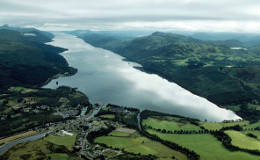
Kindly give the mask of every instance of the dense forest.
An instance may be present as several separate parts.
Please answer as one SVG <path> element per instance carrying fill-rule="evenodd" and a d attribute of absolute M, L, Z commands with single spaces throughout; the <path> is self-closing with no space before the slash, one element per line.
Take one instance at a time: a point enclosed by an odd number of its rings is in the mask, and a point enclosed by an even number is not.
<path fill-rule="evenodd" d="M 35 86 L 41 86 L 48 80 L 52 77 L 58 74 L 65 74 L 63 73 L 71 74 L 75 73 L 76 69 L 69 67 L 66 61 L 59 53 L 65 51 L 65 49 L 48 45 L 44 43 L 52 41 L 53 36 L 51 33 L 39 31 L 40 30 L 32 29 L 13 28 L 6 26 L 1 26 L 0 31 L 0 70 L 5 72 L 0 72 L 0 89 L 7 88 L 11 86 L 24 86 L 28 87 Z"/>

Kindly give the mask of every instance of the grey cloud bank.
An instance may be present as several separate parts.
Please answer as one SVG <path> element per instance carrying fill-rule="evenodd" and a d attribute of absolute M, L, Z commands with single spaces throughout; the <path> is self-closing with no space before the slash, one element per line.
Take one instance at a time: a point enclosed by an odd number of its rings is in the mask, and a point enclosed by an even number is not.
<path fill-rule="evenodd" d="M 238 0 L 234 1 L 226 0 L 211 1 L 207 0 L 134 0 L 61 0 L 0 0 L 0 24 L 7 24 L 19 26 L 31 26 L 47 30 L 62 30 L 85 29 L 107 30 L 128 29 L 144 29 L 167 30 L 211 31 L 221 32 L 223 31 L 240 32 L 260 32 L 260 0 Z"/>

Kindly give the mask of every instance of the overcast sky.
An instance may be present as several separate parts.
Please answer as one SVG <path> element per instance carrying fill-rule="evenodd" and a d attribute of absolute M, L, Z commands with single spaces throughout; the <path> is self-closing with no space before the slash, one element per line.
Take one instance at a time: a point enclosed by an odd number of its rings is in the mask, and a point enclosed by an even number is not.
<path fill-rule="evenodd" d="M 0 25 L 5 24 L 24 26 L 32 26 L 47 30 L 62 30 L 83 29 L 106 30 L 132 29 L 167 30 L 207 31 L 257 32 L 260 32 L 260 0 L 0 0 Z"/>

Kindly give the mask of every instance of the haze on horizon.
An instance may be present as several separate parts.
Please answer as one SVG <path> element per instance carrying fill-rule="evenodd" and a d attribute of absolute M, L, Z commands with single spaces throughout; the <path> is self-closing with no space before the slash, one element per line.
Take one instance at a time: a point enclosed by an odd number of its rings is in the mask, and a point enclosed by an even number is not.
<path fill-rule="evenodd" d="M 89 0 L 24 0 L 0 0 L 0 25 L 7 24 L 14 26 L 30 27 L 34 27 L 45 30 L 68 30 L 81 29 L 104 30 L 172 30 L 195 31 L 231 32 L 255 32 L 260 33 L 260 0 L 238 0 L 234 1 L 226 0 L 211 1 L 205 0 L 134 0 L 97 0 L 93 1 Z"/>

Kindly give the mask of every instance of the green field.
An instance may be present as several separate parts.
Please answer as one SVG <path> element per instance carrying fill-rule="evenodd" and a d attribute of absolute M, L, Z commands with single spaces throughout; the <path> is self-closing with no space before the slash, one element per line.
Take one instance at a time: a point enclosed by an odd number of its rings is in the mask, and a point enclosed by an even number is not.
<path fill-rule="evenodd" d="M 62 153 L 57 153 L 53 154 L 48 154 L 48 155 L 51 159 L 52 160 L 68 160 L 69 158 L 70 157 L 66 154 Z"/>
<path fill-rule="evenodd" d="M 121 133 L 119 134 L 118 131 L 117 132 L 113 132 L 108 136 L 104 136 L 96 138 L 94 141 L 96 143 L 106 144 L 107 145 L 114 148 L 123 149 L 128 152 L 134 153 L 136 154 L 141 153 L 139 154 L 146 155 L 151 154 L 156 156 L 160 159 L 169 160 L 174 156 L 178 159 L 181 160 L 185 160 L 186 156 L 183 154 L 179 152 L 173 150 L 165 146 L 160 143 L 153 141 L 147 138 L 142 136 L 136 132 L 129 134 L 129 136 L 125 136 L 125 133 Z M 116 133 L 116 135 L 124 135 L 122 137 L 114 136 L 112 136 Z"/>
<path fill-rule="evenodd" d="M 106 114 L 98 116 L 105 119 L 109 119 L 113 120 L 115 117 L 115 115 L 114 114 Z"/>
<path fill-rule="evenodd" d="M 2 159 L 9 160 L 22 160 L 24 156 L 25 157 L 28 156 L 31 157 L 27 159 L 31 160 L 40 158 L 44 157 L 46 157 L 39 154 L 37 154 L 37 152 L 50 153 L 49 149 L 47 147 L 49 143 L 47 141 L 41 140 L 37 140 L 39 141 L 34 141 L 26 144 L 22 143 L 23 144 L 19 144 L 13 147 L 9 150 L 3 155 Z"/>
<path fill-rule="evenodd" d="M 224 147 L 216 138 L 209 134 L 165 134 L 151 130 L 146 130 L 151 134 L 156 135 L 160 137 L 161 139 L 173 142 L 178 144 L 184 147 L 194 151 L 198 154 L 200 155 L 201 160 L 259 160 L 260 158 L 259 156 L 255 156 L 248 153 L 242 152 L 231 152 L 224 148 Z"/>
<path fill-rule="evenodd" d="M 246 134 L 250 133 L 256 136 L 259 141 L 260 141 L 260 131 L 245 131 L 242 133 Z"/>
<path fill-rule="evenodd" d="M 254 128 L 259 127 L 260 129 L 260 120 L 259 122 L 253 123 L 246 126 L 245 128 Z"/>
<path fill-rule="evenodd" d="M 232 145 L 236 146 L 240 148 L 252 150 L 259 150 L 260 152 L 260 141 L 259 141 L 240 132 L 231 130 L 225 131 L 226 134 L 231 137 L 232 141 L 231 140 Z"/>
<path fill-rule="evenodd" d="M 67 149 L 71 149 L 72 147 L 75 143 L 76 139 L 76 135 L 75 134 L 72 136 L 58 136 L 50 135 L 43 140 L 45 140 L 54 144 L 59 145 L 63 145 L 67 147 L 69 148 Z"/>
<path fill-rule="evenodd" d="M 205 129 L 212 130 L 219 130 L 224 127 L 228 127 L 238 125 L 242 127 L 248 125 L 249 123 L 249 121 L 239 121 L 237 122 L 226 122 L 228 123 L 222 122 L 223 123 L 219 122 L 200 122 L 200 126 L 204 127 Z"/>
<path fill-rule="evenodd" d="M 188 130 L 193 130 L 197 131 L 201 130 L 199 126 L 194 125 L 184 119 L 179 118 L 175 117 L 160 117 L 154 116 L 153 118 L 149 117 L 149 118 L 142 121 L 142 125 L 145 126 L 151 126 L 152 128 L 159 129 L 164 129 L 170 131 Z"/>
<path fill-rule="evenodd" d="M 0 160 L 46 160 L 50 158 L 50 160 L 83 160 L 80 158 L 75 157 L 77 156 L 71 155 L 70 155 L 68 150 L 63 146 L 54 144 L 44 139 L 40 140 L 38 140 L 30 142 L 18 144 L 13 147 L 6 152 L 0 158 Z"/>
<path fill-rule="evenodd" d="M 122 137 L 126 137 L 130 136 L 130 133 L 123 132 L 117 131 L 111 131 L 113 132 L 109 133 L 109 136 L 114 136 L 117 137 L 115 136 Z"/>

